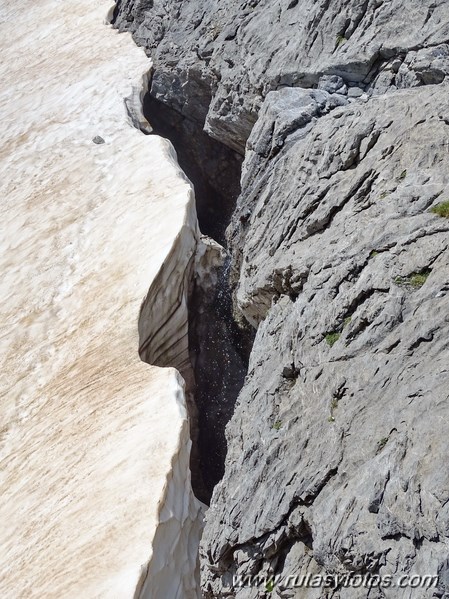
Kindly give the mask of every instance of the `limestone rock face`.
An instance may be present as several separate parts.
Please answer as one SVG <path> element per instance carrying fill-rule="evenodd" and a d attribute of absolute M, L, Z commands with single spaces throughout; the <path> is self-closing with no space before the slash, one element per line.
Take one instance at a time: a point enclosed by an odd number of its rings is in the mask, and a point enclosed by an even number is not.
<path fill-rule="evenodd" d="M 437 574 L 446 568 L 448 473 L 445 465 L 449 448 L 445 428 L 449 384 L 447 342 L 449 331 L 449 221 L 430 210 L 446 198 L 448 180 L 447 125 L 443 123 L 448 87 L 428 86 L 373 98 L 367 104 L 337 107 L 319 116 L 333 99 L 323 91 L 285 90 L 270 93 L 250 138 L 242 180 L 243 190 L 229 233 L 237 307 L 258 330 L 247 377 L 233 418 L 227 430 L 228 448 L 225 477 L 215 491 L 202 542 L 203 586 L 214 598 L 232 583 L 232 575 L 279 572 L 290 575 L 309 570 L 322 573 Z M 410 597 L 410 589 L 391 588 L 375 597 Z M 360 590 L 340 589 L 338 597 L 360 597 Z M 433 589 L 415 591 L 414 597 L 433 597 Z M 236 592 L 237 597 L 258 596 L 247 589 Z M 302 590 L 291 596 L 315 597 Z"/>
<path fill-rule="evenodd" d="M 199 123 L 212 136 L 244 155 L 241 193 L 228 233 L 235 314 L 257 330 L 247 376 L 227 431 L 228 451 L 224 478 L 215 489 L 201 544 L 202 591 L 206 597 L 262 597 L 265 587 L 238 586 L 233 576 L 318 574 L 331 575 L 439 576 L 435 588 L 299 588 L 276 585 L 273 596 L 303 599 L 425 599 L 449 597 L 448 536 L 449 475 L 447 470 L 448 442 L 449 220 L 438 214 L 438 205 L 448 202 L 449 143 L 448 82 L 449 13 L 446 1 L 367 0 L 362 2 L 273 0 L 148 3 L 122 0 L 116 12 L 116 26 L 133 31 L 134 38 L 154 56 L 156 69 L 151 82 L 151 95 Z"/>
<path fill-rule="evenodd" d="M 119 29 L 132 31 L 137 43 L 145 47 L 154 59 L 156 69 L 151 88 L 151 93 L 189 117 L 206 123 L 206 130 L 215 137 L 243 154 L 246 140 L 255 121 L 263 98 L 271 91 L 286 87 L 315 87 L 323 76 L 334 75 L 343 77 L 350 88 L 400 87 L 442 82 L 448 72 L 447 49 L 449 28 L 446 0 L 367 0 L 361 1 L 291 0 L 198 0 L 191 2 L 156 0 L 120 0 L 116 14 Z"/>
<path fill-rule="evenodd" d="M 101 1 L 81 0 L 74 4 L 53 0 L 16 2 L 5 0 L 1 6 L 0 33 L 2 45 L 0 108 L 1 201 L 1 303 L 0 504 L 1 542 L 0 564 L 1 596 L 6 599 L 33 598 L 72 598 L 197 597 L 196 563 L 201 524 L 201 507 L 191 493 L 189 467 L 190 440 L 182 379 L 174 369 L 161 370 L 143 363 L 139 358 L 138 309 L 165 261 L 183 239 L 182 251 L 195 251 L 197 232 L 192 190 L 175 163 L 169 142 L 140 133 L 139 97 L 152 65 L 128 35 L 120 36 L 103 22 L 109 5 Z M 171 276 L 170 296 L 176 299 L 183 279 Z"/>

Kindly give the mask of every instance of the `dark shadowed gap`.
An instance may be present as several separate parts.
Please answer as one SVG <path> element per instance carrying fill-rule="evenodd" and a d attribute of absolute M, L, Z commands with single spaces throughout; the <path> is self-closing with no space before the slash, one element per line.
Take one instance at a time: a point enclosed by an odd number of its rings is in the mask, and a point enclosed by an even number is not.
<path fill-rule="evenodd" d="M 179 113 L 147 94 L 144 100 L 144 113 L 155 133 L 170 140 L 177 151 L 179 165 L 192 183 L 195 189 L 198 219 L 201 232 L 216 240 L 220 245 L 225 245 L 225 231 L 230 221 L 240 190 L 240 179 L 243 157 L 207 135 L 200 124 L 187 119 Z"/>
<path fill-rule="evenodd" d="M 226 426 L 233 414 L 236 400 L 245 380 L 254 333 L 240 329 L 233 318 L 232 301 L 228 280 L 229 259 L 217 274 L 217 284 L 211 289 L 194 282 L 189 304 L 189 350 L 195 377 L 195 387 L 194 391 L 196 414 L 192 420 L 192 426 L 196 428 L 192 433 L 193 444 L 191 465 L 193 490 L 198 498 L 208 504 L 215 486 L 223 476 L 227 447 L 225 433 Z M 177 112 L 147 94 L 144 101 L 144 113 L 155 133 L 170 140 L 176 149 L 179 164 L 194 186 L 200 232 L 225 246 L 225 231 L 230 221 L 240 190 L 240 177 L 243 157 L 208 136 L 199 124 L 187 119 Z"/>
<path fill-rule="evenodd" d="M 112 25 L 115 25 L 116 22 L 119 14 L 122 7 L 122 0 L 116 0 L 115 3 L 115 7 L 114 5 L 112 16 L 110 21 Z"/>
<path fill-rule="evenodd" d="M 205 492 L 198 497 L 208 504 L 215 486 L 223 477 L 227 447 L 225 429 L 234 412 L 235 404 L 247 374 L 249 357 L 253 342 L 252 332 L 240 329 L 233 318 L 231 294 L 228 282 L 228 262 L 218 273 L 218 279 L 215 289 L 205 291 L 201 285 L 194 285 L 189 308 L 189 351 L 196 381 L 195 396 L 195 403 L 198 413 L 198 440 L 197 444 L 202 480 Z"/>

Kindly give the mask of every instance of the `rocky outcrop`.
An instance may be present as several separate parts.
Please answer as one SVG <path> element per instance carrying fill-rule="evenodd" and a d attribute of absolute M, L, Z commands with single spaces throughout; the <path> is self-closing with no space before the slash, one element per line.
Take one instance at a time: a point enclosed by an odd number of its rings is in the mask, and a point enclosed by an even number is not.
<path fill-rule="evenodd" d="M 334 75 L 342 77 L 355 94 L 367 87 L 417 85 L 442 81 L 447 73 L 447 46 L 449 31 L 445 0 L 427 0 L 409 3 L 403 0 L 315 1 L 298 2 L 290 0 L 198 0 L 194 2 L 130 0 L 121 0 L 116 11 L 116 24 L 120 30 L 131 30 L 138 44 L 144 46 L 154 59 L 156 68 L 151 87 L 151 94 L 190 118 L 205 124 L 206 132 L 242 153 L 264 97 L 271 91 L 286 87 L 316 87 L 323 76 Z"/>
<path fill-rule="evenodd" d="M 241 198 L 229 232 L 234 261 L 237 309 L 258 329 L 246 382 L 227 433 L 228 447 L 225 478 L 216 488 L 203 539 L 203 586 L 213 597 L 220 596 L 232 581 L 232 575 L 283 573 L 293 575 L 306 570 L 325 574 L 366 573 L 396 576 L 400 574 L 436 574 L 446 568 L 448 478 L 444 466 L 448 449 L 443 427 L 448 395 L 447 347 L 449 295 L 449 221 L 431 212 L 446 197 L 448 164 L 445 117 L 446 86 L 433 86 L 376 97 L 366 104 L 335 107 L 331 94 L 293 89 L 270 93 L 248 143 Z M 379 597 L 409 597 L 410 589 L 385 589 Z M 328 596 L 360 597 L 360 590 L 341 589 Z M 416 597 L 432 597 L 434 590 L 418 590 Z M 314 597 L 315 590 L 301 591 L 298 597 Z"/>
<path fill-rule="evenodd" d="M 247 575 L 292 576 L 306 572 L 327 575 L 439 575 L 437 588 L 351 588 L 340 584 L 328 589 L 283 588 L 282 582 L 267 590 L 281 597 L 358 599 L 447 597 L 449 592 L 447 559 L 449 480 L 445 466 L 449 449 L 445 429 L 448 394 L 449 222 L 447 218 L 448 134 L 447 94 L 449 15 L 446 3 L 389 1 L 334 2 L 252 1 L 143 3 L 122 0 L 115 15 L 117 27 L 131 30 L 137 42 L 146 47 L 156 61 L 149 94 L 203 127 L 208 134 L 245 156 L 239 200 L 227 235 L 235 316 L 257 330 L 247 376 L 226 434 L 228 447 L 224 479 L 215 488 L 201 545 L 202 586 L 205 597 L 259 597 L 265 591 L 236 583 Z"/>

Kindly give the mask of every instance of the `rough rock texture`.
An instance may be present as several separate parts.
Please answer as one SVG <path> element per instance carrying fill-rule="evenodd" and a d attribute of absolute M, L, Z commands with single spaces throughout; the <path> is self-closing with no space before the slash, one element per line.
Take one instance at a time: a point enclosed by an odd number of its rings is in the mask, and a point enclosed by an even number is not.
<path fill-rule="evenodd" d="M 436 574 L 447 567 L 449 477 L 445 465 L 449 448 L 446 427 L 449 374 L 447 363 L 449 323 L 449 221 L 428 211 L 447 196 L 449 157 L 447 151 L 446 86 L 433 86 L 376 97 L 365 104 L 340 107 L 311 121 L 333 99 L 324 92 L 287 90 L 270 93 L 248 144 L 241 198 L 229 232 L 234 261 L 237 307 L 258 329 L 246 382 L 227 433 L 228 449 L 225 477 L 215 490 L 203 540 L 203 586 L 215 597 L 231 584 L 231 574 L 270 572 L 293 574 L 304 569 L 326 573 Z M 368 597 L 409 597 L 410 590 L 391 589 Z M 360 590 L 340 590 L 336 597 L 360 597 Z M 433 591 L 417 590 L 415 597 L 432 597 Z M 297 597 L 313 597 L 301 590 Z M 258 596 L 239 592 L 237 596 Z"/>
<path fill-rule="evenodd" d="M 243 153 L 247 137 L 256 119 L 262 100 L 268 92 L 286 86 L 312 87 L 318 84 L 321 76 L 330 74 L 341 76 L 352 86 L 395 85 L 399 87 L 441 81 L 448 71 L 447 44 L 449 37 L 446 0 L 337 0 L 299 1 L 293 0 L 199 0 L 192 2 L 156 0 L 120 0 L 116 12 L 116 23 L 120 30 L 131 30 L 138 44 L 143 45 L 153 56 L 156 69 L 151 88 L 152 94 L 190 118 L 206 123 L 206 130 L 214 137 Z"/>
<path fill-rule="evenodd" d="M 241 193 L 228 234 L 236 317 L 246 319 L 257 331 L 249 371 L 227 432 L 228 448 L 225 476 L 216 488 L 207 516 L 201 551 L 203 591 L 207 597 L 264 597 L 263 589 L 233 587 L 233 575 L 318 573 L 405 574 L 440 575 L 437 589 L 282 589 L 280 583 L 272 592 L 282 597 L 353 599 L 448 597 L 449 479 L 447 468 L 448 445 L 449 221 L 431 210 L 448 199 L 449 148 L 448 77 L 449 9 L 444 1 L 363 0 L 359 2 L 274 0 L 147 3 L 129 0 L 120 2 L 115 21 L 121 29 L 129 29 L 156 59 L 150 94 L 203 126 L 208 133 L 245 156 Z"/>

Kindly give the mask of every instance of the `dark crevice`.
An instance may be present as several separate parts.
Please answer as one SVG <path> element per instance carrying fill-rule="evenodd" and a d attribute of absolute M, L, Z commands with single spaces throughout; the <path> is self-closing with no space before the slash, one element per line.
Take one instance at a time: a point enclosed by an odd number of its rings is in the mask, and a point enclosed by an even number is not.
<path fill-rule="evenodd" d="M 191 392 L 194 397 L 194 409 L 190 409 L 192 433 L 192 451 L 191 466 L 193 491 L 200 500 L 209 505 L 214 487 L 223 477 L 227 447 L 225 433 L 226 426 L 233 414 L 235 403 L 247 373 L 249 356 L 252 347 L 253 333 L 240 328 L 233 319 L 231 292 L 229 286 L 229 259 L 225 250 L 209 243 L 208 247 L 212 257 L 205 261 L 208 272 L 195 272 L 191 287 L 189 303 L 189 352 L 195 380 L 194 387 Z M 242 156 L 207 135 L 198 123 L 188 119 L 152 96 L 149 92 L 144 99 L 144 114 L 155 134 L 170 139 L 177 153 L 179 165 L 194 186 L 198 219 L 201 233 L 225 247 L 225 232 L 233 213 L 240 190 Z"/>
<path fill-rule="evenodd" d="M 201 232 L 217 241 L 220 245 L 225 245 L 225 230 L 229 223 L 240 192 L 240 179 L 243 157 L 207 135 L 199 124 L 187 118 L 148 94 L 144 98 L 144 115 L 152 126 L 154 133 L 170 140 L 175 148 L 180 166 L 194 186 L 196 199 L 198 219 Z"/>
<path fill-rule="evenodd" d="M 202 484 L 202 488 L 194 488 L 194 491 L 203 502 L 209 503 L 214 487 L 223 477 L 227 447 L 225 429 L 234 412 L 234 406 L 247 374 L 249 354 L 252 346 L 252 336 L 237 326 L 232 315 L 232 303 L 228 280 L 228 260 L 223 267 L 218 269 L 216 287 L 211 290 L 202 286 L 200 281 L 195 280 L 191 296 L 189 311 L 189 350 L 196 383 L 194 395 L 198 421 L 197 453 L 199 458 L 200 477 L 196 476 Z"/>
<path fill-rule="evenodd" d="M 111 25 L 115 25 L 116 21 L 120 11 L 121 3 L 120 1 L 121 0 L 117 1 L 113 9 L 111 21 L 110 20 Z"/>

